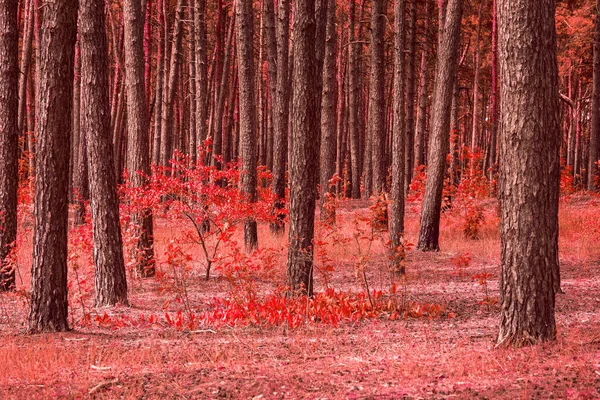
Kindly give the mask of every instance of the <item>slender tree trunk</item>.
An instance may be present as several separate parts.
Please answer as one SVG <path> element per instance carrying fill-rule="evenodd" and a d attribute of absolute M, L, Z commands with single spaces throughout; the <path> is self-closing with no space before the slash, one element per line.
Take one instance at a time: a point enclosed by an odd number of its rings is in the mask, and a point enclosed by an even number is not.
<path fill-rule="evenodd" d="M 491 49 L 492 53 L 491 74 L 490 112 L 490 117 L 491 123 L 489 161 L 488 165 L 491 167 L 488 173 L 488 179 L 492 182 L 494 171 L 494 166 L 496 162 L 497 155 L 498 119 L 498 72 L 497 68 L 498 64 L 497 50 L 498 44 L 497 23 L 496 0 L 493 0 L 492 33 L 492 44 Z"/>
<path fill-rule="evenodd" d="M 478 11 L 478 19 L 475 42 L 474 57 L 474 65 L 475 67 L 473 83 L 473 100 L 472 123 L 471 142 L 470 146 L 472 151 L 476 151 L 480 146 L 477 140 L 477 136 L 479 131 L 478 126 L 479 118 L 478 120 L 479 108 L 479 87 L 480 41 L 481 25 L 482 21 L 481 19 L 484 0 L 480 0 Z M 471 174 L 473 173 L 474 163 L 473 165 L 474 160 L 471 160 Z"/>
<path fill-rule="evenodd" d="M 385 159 L 385 112 L 384 89 L 385 72 L 384 59 L 384 42 L 386 18 L 383 0 L 374 0 L 372 4 L 371 35 L 371 58 L 370 97 L 368 113 L 370 135 L 372 142 L 372 157 L 371 162 L 373 174 L 373 194 L 378 195 L 385 190 L 385 186 L 387 174 Z"/>
<path fill-rule="evenodd" d="M 168 166 L 173 154 L 173 141 L 175 120 L 173 116 L 174 112 L 175 98 L 179 77 L 179 69 L 182 40 L 182 22 L 185 4 L 185 0 L 178 0 L 176 8 L 176 12 L 175 21 L 173 29 L 169 70 L 168 81 L 166 84 L 166 101 L 162 108 L 162 116 L 163 122 L 161 128 L 161 165 Z"/>
<path fill-rule="evenodd" d="M 108 50 L 105 33 L 105 4 L 103 0 L 80 0 L 80 11 L 79 26 L 80 30 L 82 99 L 82 130 L 87 136 L 87 153 L 90 165 L 89 178 L 94 246 L 95 281 L 95 306 L 112 306 L 118 303 L 127 305 L 127 287 L 123 253 L 123 246 L 119 218 L 119 204 L 114 167 L 112 142 L 110 137 L 109 120 Z"/>
<path fill-rule="evenodd" d="M 428 99 L 429 95 L 428 89 L 430 77 L 430 65 L 432 61 L 431 53 L 432 55 L 433 36 L 431 33 L 431 22 L 433 11 L 433 0 L 427 0 L 426 5 L 426 14 L 424 44 L 423 43 L 421 66 L 421 76 L 419 88 L 419 104 L 415 137 L 414 163 L 413 170 L 420 166 L 425 164 L 425 156 L 426 150 L 425 142 L 427 123 L 427 111 L 429 103 Z"/>
<path fill-rule="evenodd" d="M 335 223 L 335 209 L 331 206 L 326 204 L 327 200 L 327 196 L 333 196 L 335 192 L 335 186 L 330 185 L 330 181 L 336 171 L 336 82 L 336 34 L 335 19 L 336 13 L 335 4 L 335 0 L 329 0 L 327 17 L 326 40 L 325 56 L 323 70 L 323 84 L 321 108 L 321 137 L 320 160 L 320 184 L 321 188 L 320 199 L 320 219 L 329 223 Z"/>
<path fill-rule="evenodd" d="M 396 0 L 394 8 L 394 85 L 393 115 L 394 121 L 392 137 L 392 187 L 391 192 L 392 202 L 389 222 L 390 236 L 390 259 L 391 269 L 404 275 L 405 271 L 401 263 L 400 251 L 403 244 L 404 224 L 404 212 L 405 206 L 404 202 L 405 160 L 404 99 L 404 76 L 405 0 Z"/>
<path fill-rule="evenodd" d="M 18 0 L 1 0 L 0 6 L 0 146 L 0 291 L 14 290 L 15 284 L 15 275 L 14 266 L 8 257 L 14 247 L 17 234 L 17 200 L 18 178 L 18 138 L 19 134 L 18 123 L 19 102 L 17 88 L 19 84 L 18 53 L 18 22 L 17 18 Z"/>
<path fill-rule="evenodd" d="M 236 39 L 238 62 L 240 117 L 241 153 L 242 171 L 242 180 L 241 184 L 243 193 L 247 196 L 248 201 L 253 202 L 257 201 L 257 133 L 254 79 L 253 30 L 253 13 L 251 1 L 237 0 L 236 5 L 236 16 L 237 20 Z M 247 251 L 255 249 L 258 245 L 257 224 L 255 220 L 249 219 L 245 221 L 244 230 L 245 247 Z"/>
<path fill-rule="evenodd" d="M 19 70 L 20 70 L 18 91 L 19 95 L 18 116 L 19 134 L 24 131 L 23 126 L 25 122 L 26 100 L 26 85 L 29 73 L 29 69 L 31 64 L 34 21 L 34 0 L 28 0 L 26 3 L 25 18 L 20 65 Z"/>
<path fill-rule="evenodd" d="M 356 42 L 356 0 L 350 0 L 349 11 L 349 17 L 350 21 L 349 26 L 350 35 L 349 52 L 349 61 L 350 65 L 349 78 L 349 131 L 349 135 L 351 158 L 351 168 L 352 173 L 351 190 L 352 198 L 356 199 L 360 198 L 360 180 L 362 167 L 361 162 L 359 127 L 358 115 L 359 109 L 359 85 L 358 87 L 359 64 L 358 56 L 360 49 L 360 44 Z"/>
<path fill-rule="evenodd" d="M 207 90 L 207 79 L 206 38 L 205 15 L 205 0 L 194 0 L 195 10 L 194 19 L 195 33 L 196 89 L 196 132 L 198 144 L 205 140 L 207 135 L 207 101 L 208 97 Z"/>
<path fill-rule="evenodd" d="M 303 292 L 310 296 L 313 292 L 313 247 L 316 187 L 318 178 L 319 136 L 318 105 L 318 83 L 315 79 L 319 69 L 316 64 L 315 43 L 316 24 L 315 19 L 315 0 L 296 0 L 294 7 L 294 23 L 293 27 L 294 43 L 292 130 L 290 169 L 290 220 L 288 262 L 288 277 L 291 290 Z"/>
<path fill-rule="evenodd" d="M 38 127 L 36 147 L 36 171 L 34 217 L 33 263 L 32 268 L 29 332 L 60 331 L 68 330 L 67 258 L 68 196 L 68 183 L 69 146 L 72 129 L 72 119 L 64 117 L 71 115 L 74 73 L 74 53 L 77 28 L 77 0 L 66 0 L 59 2 L 45 2 L 41 22 L 39 49 L 36 112 L 38 120 Z"/>
<path fill-rule="evenodd" d="M 442 194 L 445 168 L 449 142 L 450 116 L 453 89 L 458 61 L 458 52 L 462 11 L 462 0 L 449 0 L 444 21 L 444 29 L 440 32 L 442 36 L 438 51 L 432 108 L 431 129 L 429 141 L 428 170 L 425 193 L 422 204 L 421 220 L 418 249 L 425 251 L 439 251 L 439 234 Z"/>
<path fill-rule="evenodd" d="M 165 24 L 165 16 L 163 10 L 163 0 L 157 0 L 157 17 L 159 25 L 157 43 L 156 67 L 155 92 L 154 115 L 153 145 L 152 148 L 152 163 L 155 165 L 160 165 L 161 161 L 161 145 L 162 123 L 163 101 L 164 79 L 164 59 L 165 45 L 164 30 L 159 24 Z"/>
<path fill-rule="evenodd" d="M 134 0 L 124 0 L 124 33 L 127 105 L 127 165 L 129 173 L 130 185 L 135 188 L 145 186 L 150 172 L 148 130 L 149 124 L 145 102 L 144 69 L 143 34 L 143 13 L 140 3 Z M 137 230 L 136 235 L 139 239 L 135 251 L 136 268 L 139 274 L 144 277 L 154 276 L 155 272 L 153 244 L 153 226 L 151 209 L 139 210 L 133 218 L 133 223 Z"/>
<path fill-rule="evenodd" d="M 555 309 L 555 293 L 560 289 L 558 254 L 558 219 L 560 126 L 559 115 L 558 73 L 556 55 L 555 0 L 534 1 L 530 0 L 509 1 L 498 0 L 499 49 L 501 100 L 501 185 L 501 257 L 502 269 L 500 286 L 501 290 L 501 318 L 498 344 L 527 345 L 556 338 Z"/>
<path fill-rule="evenodd" d="M 415 119 L 415 86 L 416 30 L 416 4 L 417 0 L 410 0 L 410 9 L 408 28 L 409 33 L 406 62 L 406 121 L 405 130 L 406 134 L 405 139 L 405 193 L 408 193 L 409 186 L 412 180 L 413 172 L 412 167 L 414 163 L 414 153 Z"/>
<path fill-rule="evenodd" d="M 596 9 L 594 29 L 593 62 L 593 78 L 592 89 L 593 93 L 592 98 L 591 125 L 589 151 L 588 174 L 588 183 L 587 187 L 590 191 L 598 189 L 598 175 L 600 156 L 600 0 L 596 0 Z"/>
<path fill-rule="evenodd" d="M 290 0 L 278 0 L 277 47 L 277 75 L 276 100 L 274 114 L 273 179 L 272 189 L 276 197 L 274 207 L 274 211 L 277 221 L 270 226 L 272 233 L 279 235 L 284 234 L 284 222 L 285 214 L 279 211 L 285 209 L 285 189 L 286 185 L 285 176 L 287 153 L 290 93 L 288 82 L 289 52 L 289 33 L 290 11 Z"/>

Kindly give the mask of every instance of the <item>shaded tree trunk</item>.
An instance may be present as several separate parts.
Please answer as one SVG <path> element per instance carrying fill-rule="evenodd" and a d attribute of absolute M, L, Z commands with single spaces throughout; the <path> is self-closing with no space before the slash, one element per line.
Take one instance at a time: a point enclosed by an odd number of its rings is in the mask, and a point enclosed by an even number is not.
<path fill-rule="evenodd" d="M 500 196 L 501 206 L 501 318 L 498 344 L 526 345 L 554 339 L 556 335 L 554 308 L 555 294 L 560 288 L 558 256 L 558 220 L 560 124 L 559 113 L 558 73 L 556 55 L 555 0 L 534 1 L 530 0 L 509 1 L 498 0 L 499 53 L 501 100 L 501 185 Z"/>
<path fill-rule="evenodd" d="M 425 251 L 439 251 L 439 234 L 442 194 L 446 161 L 446 156 L 448 152 L 451 108 L 453 88 L 456 78 L 456 74 L 462 12 L 462 0 L 448 0 L 443 30 L 439 33 L 442 37 L 439 43 L 437 59 L 431 120 L 431 130 L 429 139 L 428 162 L 428 170 L 425 193 L 422 204 L 421 219 L 418 249 Z"/>
<path fill-rule="evenodd" d="M 409 33 L 407 50 L 406 65 L 406 109 L 405 142 L 405 193 L 408 193 L 409 186 L 412 180 L 413 172 L 412 167 L 414 163 L 414 152 L 415 120 L 415 78 L 416 38 L 416 4 L 417 0 L 410 0 L 410 11 L 408 23 L 408 29 Z"/>
<path fill-rule="evenodd" d="M 371 32 L 371 55 L 370 98 L 368 111 L 369 125 L 369 134 L 372 141 L 371 166 L 373 174 L 372 189 L 373 194 L 378 195 L 385 190 L 387 171 L 385 159 L 385 113 L 384 90 L 385 69 L 384 64 L 384 41 L 386 17 L 385 13 L 383 0 L 373 0 L 372 7 Z"/>
<path fill-rule="evenodd" d="M 274 114 L 274 134 L 273 157 L 273 179 L 272 188 L 276 198 L 274 206 L 274 211 L 277 221 L 271 225 L 271 232 L 275 234 L 284 234 L 284 222 L 285 214 L 278 211 L 285 207 L 285 173 L 288 148 L 287 142 L 288 138 L 289 111 L 290 95 L 288 71 L 289 67 L 289 42 L 290 0 L 278 0 L 277 47 L 277 75 L 276 100 Z"/>
<path fill-rule="evenodd" d="M 404 269 L 401 263 L 400 251 L 403 244 L 404 224 L 404 202 L 405 160 L 404 99 L 404 46 L 405 0 L 396 0 L 394 8 L 394 85 L 393 115 L 394 121 L 392 136 L 392 183 L 391 194 L 392 202 L 389 223 L 391 248 L 390 253 L 391 270 L 404 274 Z"/>
<path fill-rule="evenodd" d="M 90 165 L 89 172 L 89 179 L 94 248 L 95 282 L 95 306 L 112 306 L 119 303 L 127 305 L 127 288 L 119 214 L 119 203 L 113 157 L 113 148 L 110 135 L 109 122 L 108 50 L 105 32 L 105 4 L 103 0 L 80 0 L 80 16 L 79 20 L 81 56 L 81 103 L 82 131 L 87 137 L 87 154 Z"/>
<path fill-rule="evenodd" d="M 67 253 L 69 146 L 72 129 L 72 119 L 64 117 L 71 115 L 72 105 L 74 70 L 74 55 L 77 24 L 77 0 L 66 0 L 59 2 L 45 2 L 40 32 L 36 111 L 38 126 L 36 149 L 36 171 L 34 217 L 34 233 L 29 332 L 60 331 L 68 330 Z"/>
<path fill-rule="evenodd" d="M 145 101 L 143 36 L 144 14 L 139 2 L 135 0 L 123 0 L 124 24 L 124 36 L 126 81 L 127 109 L 127 168 L 129 172 L 130 185 L 135 188 L 145 186 L 150 172 L 148 130 L 149 124 Z M 133 218 L 133 224 L 137 230 L 135 236 L 139 238 L 135 251 L 136 269 L 141 276 L 146 277 L 154 276 L 155 272 L 153 244 L 153 223 L 151 210 L 139 210 Z"/>
<path fill-rule="evenodd" d="M 290 206 L 289 217 L 290 223 L 287 273 L 291 290 L 300 291 L 310 296 L 313 292 L 313 248 L 316 189 L 318 177 L 319 137 L 318 104 L 317 81 L 318 67 L 316 63 L 315 42 L 316 25 L 315 20 L 315 0 L 296 0 L 294 7 L 294 22 L 293 26 L 294 44 L 292 127 L 290 170 Z"/>
<path fill-rule="evenodd" d="M 18 126 L 19 104 L 18 92 L 19 78 L 18 49 L 18 23 L 17 18 L 18 0 L 1 0 L 0 6 L 0 146 L 0 291 L 14 290 L 15 284 L 15 272 L 12 264 L 8 258 L 14 246 L 17 235 L 17 200 L 18 178 L 18 142 L 19 130 Z"/>
<path fill-rule="evenodd" d="M 349 93 L 349 138 L 350 144 L 352 181 L 351 182 L 351 194 L 352 198 L 356 199 L 360 198 L 360 182 L 362 166 L 361 161 L 360 140 L 358 114 L 359 110 L 359 100 L 360 96 L 358 83 L 359 77 L 359 63 L 358 56 L 360 49 L 360 44 L 356 42 L 356 0 L 350 0 L 349 11 L 349 29 L 350 33 L 349 54 L 349 85 L 348 89 Z"/>
<path fill-rule="evenodd" d="M 194 0 L 195 9 L 194 20 L 195 34 L 196 88 L 196 127 L 197 145 L 206 139 L 207 133 L 207 89 L 208 79 L 207 75 L 206 42 L 205 11 L 205 0 Z"/>
<path fill-rule="evenodd" d="M 329 0 L 327 13 L 325 55 L 323 69 L 323 84 L 321 108 L 321 137 L 320 160 L 320 184 L 321 188 L 320 199 L 320 219 L 329 223 L 335 223 L 335 209 L 329 206 L 326 206 L 327 196 L 331 196 L 335 193 L 334 189 L 334 185 L 330 185 L 330 181 L 335 173 L 336 165 L 336 53 L 335 0 Z"/>
<path fill-rule="evenodd" d="M 237 22 L 236 37 L 238 68 L 239 90 L 240 127 L 241 147 L 242 177 L 241 187 L 249 202 L 257 201 L 257 129 L 254 78 L 253 29 L 253 13 L 251 1 L 237 0 L 236 5 L 236 16 Z M 246 251 L 254 250 L 258 245 L 257 226 L 256 220 L 248 219 L 244 225 L 244 233 Z"/>
<path fill-rule="evenodd" d="M 594 29 L 593 62 L 593 78 L 592 112 L 589 151 L 588 174 L 588 183 L 587 187 L 590 191 L 598 189 L 597 184 L 599 166 L 596 164 L 600 159 L 600 0 L 596 0 L 596 11 Z"/>

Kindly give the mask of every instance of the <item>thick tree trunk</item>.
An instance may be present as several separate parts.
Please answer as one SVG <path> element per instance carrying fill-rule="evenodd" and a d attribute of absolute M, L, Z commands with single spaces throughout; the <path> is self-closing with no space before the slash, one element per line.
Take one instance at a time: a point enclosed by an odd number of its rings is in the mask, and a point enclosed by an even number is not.
<path fill-rule="evenodd" d="M 285 214 L 278 211 L 285 207 L 285 189 L 286 185 L 285 178 L 286 163 L 288 148 L 288 135 L 290 92 L 289 87 L 288 69 L 289 65 L 289 33 L 290 11 L 290 0 L 278 0 L 277 46 L 277 75 L 276 100 L 274 114 L 273 176 L 273 181 L 272 188 L 276 198 L 274 206 L 274 211 L 277 221 L 271 225 L 271 232 L 275 234 L 284 234 L 284 222 Z"/>
<path fill-rule="evenodd" d="M 87 137 L 87 153 L 90 166 L 89 171 L 89 179 L 94 248 L 95 280 L 95 306 L 112 306 L 118 303 L 127 305 L 127 287 L 123 253 L 123 246 L 119 218 L 119 204 L 114 167 L 112 142 L 110 136 L 109 121 L 108 48 L 106 42 L 104 0 L 80 0 L 80 16 L 79 20 L 81 56 L 81 106 L 82 131 Z"/>
<path fill-rule="evenodd" d="M 15 272 L 12 263 L 7 258 L 13 249 L 17 234 L 17 199 L 18 177 L 18 118 L 19 102 L 17 89 L 19 82 L 18 55 L 18 23 L 17 18 L 18 0 L 1 0 L 0 5 L 0 61 L 0 113 L 0 270 L 0 291 L 12 290 L 15 286 Z"/>
<path fill-rule="evenodd" d="M 391 269 L 400 273 L 404 274 L 399 251 L 403 244 L 404 224 L 404 200 L 405 162 L 404 97 L 404 76 L 405 4 L 405 0 L 396 0 L 394 11 L 394 91 L 393 115 L 394 121 L 392 137 L 392 185 L 391 192 L 392 202 L 389 223 L 391 247 L 390 254 Z"/>
<path fill-rule="evenodd" d="M 319 136 L 318 105 L 317 80 L 318 68 L 316 64 L 315 43 L 316 24 L 315 19 L 315 0 L 296 0 L 294 7 L 294 22 L 293 26 L 294 44 L 292 127 L 290 170 L 290 209 L 289 216 L 290 224 L 287 274 L 291 290 L 300 291 L 310 296 L 313 292 L 313 248 L 316 187 L 318 178 Z"/>
<path fill-rule="evenodd" d="M 501 318 L 498 344 L 526 345 L 553 339 L 557 336 L 554 309 L 555 294 L 560 288 L 558 256 L 558 228 L 559 158 L 560 135 L 558 77 L 556 54 L 555 0 L 534 1 L 530 0 L 509 1 L 498 0 L 499 49 L 501 100 L 501 157 L 501 257 L 502 263 L 501 286 Z"/>
<path fill-rule="evenodd" d="M 456 78 L 456 74 L 462 12 L 462 0 L 449 0 L 444 21 L 444 27 L 439 35 L 443 35 L 440 41 L 438 51 L 432 108 L 431 129 L 429 140 L 428 169 L 425 192 L 422 204 L 420 232 L 417 248 L 424 251 L 439 251 L 439 234 L 442 194 L 446 161 L 446 155 L 448 151 L 450 123 L 450 116 L 453 88 Z"/>
<path fill-rule="evenodd" d="M 592 109 L 591 113 L 592 115 L 590 139 L 589 151 L 588 174 L 588 190 L 592 191 L 598 189 L 597 183 L 598 175 L 598 163 L 600 160 L 600 0 L 596 0 L 596 11 L 594 29 L 593 62 L 593 86 Z"/>
<path fill-rule="evenodd" d="M 369 93 L 370 97 L 368 113 L 369 123 L 369 134 L 372 141 L 371 147 L 372 151 L 371 166 L 373 174 L 372 189 L 373 194 L 378 195 L 385 190 L 385 186 L 387 174 L 385 159 L 385 113 L 384 90 L 385 71 L 384 60 L 384 42 L 386 18 L 383 0 L 374 0 L 372 4 L 371 35 L 371 65 L 370 88 Z"/>
<path fill-rule="evenodd" d="M 143 11 L 139 2 L 135 0 L 123 0 L 124 11 L 126 88 L 127 98 L 127 167 L 129 173 L 130 185 L 135 188 L 145 186 L 150 171 L 148 131 L 149 124 L 145 102 L 143 34 Z M 137 230 L 136 235 L 139 239 L 135 251 L 136 268 L 139 274 L 144 277 L 154 276 L 155 272 L 153 244 L 153 226 L 151 210 L 141 210 L 133 217 L 133 223 Z"/>
<path fill-rule="evenodd" d="M 34 217 L 33 263 L 32 268 L 29 332 L 60 331 L 68 330 L 67 259 L 68 191 L 69 146 L 72 129 L 72 119 L 67 117 L 71 114 L 72 105 L 74 70 L 74 54 L 77 25 L 77 0 L 66 0 L 59 2 L 45 2 L 40 32 L 36 112 L 38 120 L 38 127 L 36 147 L 36 171 Z"/>
<path fill-rule="evenodd" d="M 237 22 L 236 37 L 238 68 L 239 90 L 240 125 L 241 147 L 242 177 L 241 187 L 249 202 L 257 201 L 257 132 L 254 78 L 253 29 L 253 13 L 251 1 L 237 0 L 236 5 L 236 16 Z M 255 249 L 258 245 L 257 224 L 255 220 L 249 219 L 245 221 L 244 230 L 245 247 L 247 251 Z"/>
<path fill-rule="evenodd" d="M 326 206 L 327 196 L 331 196 L 335 193 L 333 185 L 330 185 L 330 181 L 336 171 L 336 53 L 335 0 L 329 0 L 326 26 L 326 33 L 325 56 L 323 70 L 323 84 L 321 108 L 321 137 L 320 160 L 320 184 L 321 188 L 320 199 L 320 219 L 329 223 L 335 223 L 335 209 L 330 206 Z"/>

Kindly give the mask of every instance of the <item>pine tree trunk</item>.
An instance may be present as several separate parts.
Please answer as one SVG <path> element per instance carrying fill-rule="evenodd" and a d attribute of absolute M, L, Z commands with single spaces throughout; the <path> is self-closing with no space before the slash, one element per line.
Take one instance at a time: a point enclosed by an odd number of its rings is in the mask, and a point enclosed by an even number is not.
<path fill-rule="evenodd" d="M 24 129 L 26 105 L 26 91 L 30 65 L 31 65 L 34 21 L 34 11 L 33 7 L 34 0 L 28 0 L 26 3 L 25 13 L 26 11 L 23 35 L 21 57 L 19 71 L 20 69 L 18 90 L 19 95 L 18 116 L 19 133 L 23 133 Z"/>
<path fill-rule="evenodd" d="M 73 94 L 75 40 L 77 28 L 77 0 L 66 0 L 59 2 L 45 2 L 40 32 L 36 112 L 38 120 L 38 127 L 36 147 L 36 171 L 34 217 L 33 263 L 32 268 L 29 332 L 60 331 L 68 330 L 67 253 L 69 147 L 64 145 L 69 143 L 72 130 L 72 119 L 64 117 L 71 115 Z"/>
<path fill-rule="evenodd" d="M 290 11 L 290 0 L 278 0 L 277 47 L 277 75 L 276 100 L 274 114 L 273 179 L 272 189 L 276 197 L 274 207 L 274 211 L 277 221 L 271 224 L 270 228 L 273 234 L 280 235 L 284 233 L 284 222 L 285 214 L 278 211 L 285 208 L 285 193 L 286 183 L 285 178 L 286 164 L 288 149 L 288 133 L 290 100 L 289 79 L 288 75 L 289 65 L 289 33 Z"/>
<path fill-rule="evenodd" d="M 163 98 L 164 84 L 164 58 L 165 46 L 164 29 L 159 25 L 164 23 L 165 17 L 163 11 L 163 0 L 157 0 L 157 16 L 159 27 L 158 31 L 156 61 L 155 97 L 154 110 L 154 126 L 153 135 L 152 158 L 152 163 L 155 165 L 160 165 L 161 161 L 161 145 L 162 123 Z"/>
<path fill-rule="evenodd" d="M 254 81 L 253 26 L 253 13 L 251 1 L 238 0 L 236 4 L 236 16 L 237 22 L 236 37 L 238 68 L 241 148 L 242 176 L 241 188 L 248 201 L 253 202 L 257 201 L 257 138 L 256 103 Z M 249 219 L 245 221 L 244 230 L 245 247 L 247 251 L 255 249 L 258 245 L 257 224 L 255 220 Z"/>
<path fill-rule="evenodd" d="M 414 153 L 415 119 L 415 71 L 416 67 L 415 63 L 416 53 L 416 4 L 417 0 L 410 0 L 410 4 L 408 24 L 408 31 L 409 31 L 406 62 L 406 109 L 405 142 L 405 193 L 408 193 L 408 189 L 413 177 L 413 172 L 412 167 L 414 163 Z"/>
<path fill-rule="evenodd" d="M 390 237 L 390 256 L 391 270 L 396 271 L 401 274 L 406 273 L 401 263 L 400 253 L 404 232 L 404 212 L 405 206 L 404 197 L 405 163 L 404 96 L 400 95 L 404 92 L 404 67 L 405 15 L 405 0 L 396 0 L 394 11 L 394 89 L 393 115 L 394 121 L 392 136 L 392 183 L 391 194 L 392 202 L 389 221 Z"/>
<path fill-rule="evenodd" d="M 12 263 L 7 258 L 13 249 L 17 234 L 17 199 L 18 177 L 18 138 L 19 134 L 18 123 L 19 102 L 17 89 L 19 82 L 18 55 L 18 23 L 17 18 L 18 0 L 1 0 L 0 5 L 0 66 L 0 223 L 0 291 L 14 290 L 15 284 L 15 273 Z"/>
<path fill-rule="evenodd" d="M 81 56 L 81 109 L 82 131 L 87 137 L 87 152 L 89 163 L 89 179 L 94 248 L 95 280 L 95 303 L 96 307 L 127 304 L 127 287 L 123 253 L 123 246 L 119 218 L 119 203 L 113 157 L 113 149 L 109 126 L 108 46 L 106 42 L 104 0 L 80 0 L 80 16 L 79 20 Z"/>
<path fill-rule="evenodd" d="M 372 188 L 373 194 L 378 195 L 384 191 L 387 174 L 385 159 L 385 113 L 384 90 L 385 69 L 384 64 L 384 41 L 386 17 L 385 13 L 383 0 L 373 0 L 372 7 L 371 30 L 371 55 L 370 98 L 368 111 L 369 125 L 369 135 L 372 142 L 371 146 L 372 150 L 371 166 L 373 175 Z"/>
<path fill-rule="evenodd" d="M 321 108 L 321 137 L 320 160 L 320 184 L 321 188 L 320 201 L 320 220 L 330 223 L 335 223 L 335 209 L 326 204 L 328 195 L 331 196 L 335 193 L 334 186 L 330 185 L 330 181 L 336 171 L 336 56 L 336 34 L 335 19 L 336 13 L 335 4 L 335 0 L 329 0 L 326 27 L 326 44 L 323 71 L 323 86 Z"/>
<path fill-rule="evenodd" d="M 135 0 L 123 0 L 124 24 L 124 35 L 127 105 L 127 165 L 129 173 L 130 185 L 135 188 L 145 186 L 150 172 L 148 131 L 149 123 L 147 113 L 144 80 L 144 67 L 143 34 L 144 14 L 139 3 Z M 151 210 L 141 210 L 133 217 L 133 224 L 137 230 L 136 235 L 139 239 L 134 254 L 137 272 L 144 277 L 154 276 L 155 272 L 153 244 L 153 226 Z"/>
<path fill-rule="evenodd" d="M 599 165 L 597 164 L 600 160 L 600 0 L 596 0 L 596 11 L 594 29 L 593 62 L 593 82 L 592 112 L 591 110 L 592 117 L 590 135 L 588 171 L 588 183 L 587 187 L 590 191 L 598 189 L 598 173 Z"/>
<path fill-rule="evenodd" d="M 449 141 L 450 117 L 453 89 L 458 61 L 458 51 L 462 13 L 462 0 L 449 0 L 444 21 L 444 28 L 439 34 L 443 35 L 439 43 L 431 118 L 431 129 L 429 141 L 428 168 L 425 193 L 422 204 L 421 219 L 418 249 L 425 251 L 439 251 L 439 234 L 442 194 Z"/>
<path fill-rule="evenodd" d="M 555 294 L 560 288 L 558 256 L 558 218 L 560 129 L 559 110 L 558 75 L 556 55 L 555 0 L 534 1 L 530 0 L 509 1 L 498 0 L 499 53 L 501 98 L 501 191 L 501 256 L 502 270 L 500 286 L 501 290 L 501 318 L 498 344 L 526 345 L 554 339 L 556 335 L 555 310 Z"/>
<path fill-rule="evenodd" d="M 350 21 L 349 28 L 350 33 L 349 54 L 349 63 L 350 67 L 349 74 L 349 127 L 349 135 L 351 158 L 351 170 L 352 174 L 351 189 L 351 194 L 352 198 L 356 199 L 360 198 L 361 174 L 362 167 L 361 162 L 359 127 L 358 115 L 359 109 L 359 98 L 360 98 L 358 81 L 359 79 L 359 62 L 358 57 L 360 50 L 360 44 L 356 42 L 356 7 L 355 0 L 350 0 L 349 11 L 349 17 Z"/>
<path fill-rule="evenodd" d="M 170 60 L 168 80 L 166 83 L 166 100 L 162 108 L 162 118 L 163 120 L 161 128 L 161 165 L 168 166 L 173 154 L 173 146 L 174 128 L 175 122 L 174 118 L 175 96 L 178 85 L 180 57 L 182 40 L 182 22 L 185 4 L 185 0 L 178 0 L 176 8 L 176 12 L 175 21 L 173 29 Z"/>
<path fill-rule="evenodd" d="M 290 170 L 290 206 L 289 217 L 290 223 L 287 273 L 291 291 L 300 291 L 310 296 L 313 292 L 313 248 L 316 189 L 318 177 L 319 137 L 318 104 L 317 83 L 318 66 L 316 65 L 315 42 L 316 25 L 315 20 L 315 0 L 296 0 L 294 7 L 294 22 L 293 26 L 294 44 L 292 127 Z"/>
<path fill-rule="evenodd" d="M 206 39 L 205 14 L 205 0 L 194 0 L 195 10 L 194 18 L 195 34 L 195 46 L 196 90 L 196 128 L 197 144 L 199 145 L 206 139 L 207 133 L 207 78 Z"/>

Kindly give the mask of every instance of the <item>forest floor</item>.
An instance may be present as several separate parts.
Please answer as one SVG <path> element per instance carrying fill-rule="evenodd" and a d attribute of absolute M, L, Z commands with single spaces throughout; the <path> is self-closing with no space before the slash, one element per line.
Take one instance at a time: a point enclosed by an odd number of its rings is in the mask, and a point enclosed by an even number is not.
<path fill-rule="evenodd" d="M 407 276 L 398 289 L 407 307 L 431 306 L 394 315 L 389 312 L 358 318 L 344 318 L 338 323 L 306 321 L 292 328 L 286 323 L 269 323 L 264 320 L 242 323 L 198 323 L 189 328 L 174 321 L 188 305 L 196 313 L 210 311 L 212 299 L 232 295 L 232 282 L 217 269 L 206 282 L 199 255 L 191 257 L 184 286 L 179 285 L 163 256 L 171 240 L 187 228 L 184 221 L 157 220 L 156 249 L 159 259 L 159 279 L 129 280 L 131 306 L 97 310 L 89 306 L 93 293 L 92 267 L 71 268 L 70 303 L 73 330 L 65 334 L 26 335 L 28 276 L 31 263 L 31 230 L 25 226 L 18 255 L 20 292 L 0 296 L 0 398 L 245 398 L 249 399 L 428 398 L 600 398 L 600 200 L 582 195 L 560 200 L 560 256 L 563 294 L 557 295 L 556 313 L 558 336 L 555 342 L 524 348 L 495 348 L 499 322 L 499 221 L 494 200 L 487 201 L 478 240 L 463 239 L 460 214 L 443 214 L 440 252 L 430 253 L 408 250 L 405 261 Z M 323 292 L 326 286 L 349 293 L 360 292 L 367 278 L 371 291 L 385 291 L 389 285 L 383 242 L 370 239 L 371 248 L 328 241 L 316 245 L 324 249 L 334 267 L 327 281 L 316 272 L 316 292 Z M 270 263 L 276 266 L 270 280 L 285 280 L 285 237 L 272 237 L 265 225 L 258 230 L 262 250 L 270 249 Z M 338 231 L 351 238 L 355 216 L 367 213 L 366 202 L 344 202 L 338 210 Z M 407 207 L 406 233 L 409 242 L 415 243 L 418 232 L 418 204 Z M 265 288 L 272 284 L 261 277 L 250 278 L 254 287 Z"/>

